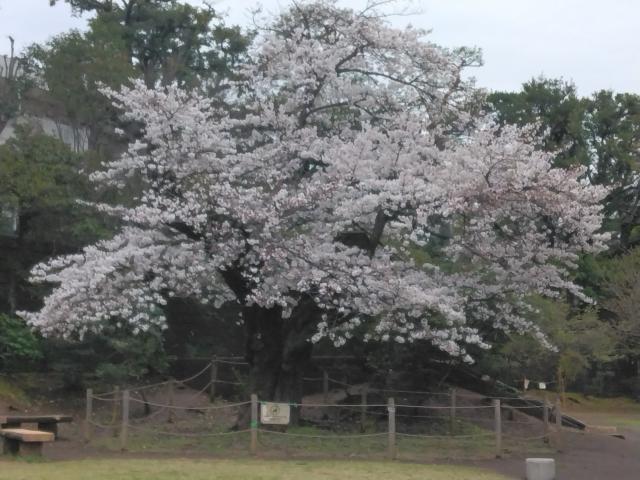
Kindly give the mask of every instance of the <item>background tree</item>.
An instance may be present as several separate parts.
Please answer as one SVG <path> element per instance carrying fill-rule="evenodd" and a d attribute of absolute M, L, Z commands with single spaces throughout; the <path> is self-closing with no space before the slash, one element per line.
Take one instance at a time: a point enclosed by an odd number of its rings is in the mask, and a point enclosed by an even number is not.
<path fill-rule="evenodd" d="M 211 7 L 198 7 L 176 0 L 65 0 L 77 12 L 94 12 L 93 28 L 99 30 L 107 29 L 123 45 L 130 63 L 140 72 L 147 85 L 151 87 L 159 81 L 167 84 L 176 81 L 190 83 L 206 78 L 211 80 L 213 86 L 219 87 L 222 79 L 233 75 L 235 64 L 240 61 L 248 44 L 248 39 L 242 35 L 238 27 L 227 27 Z M 50 4 L 55 5 L 56 0 L 51 0 Z"/>
<path fill-rule="evenodd" d="M 585 110 L 587 108 L 585 100 L 578 97 L 575 85 L 560 79 L 549 79 L 542 77 L 524 83 L 520 92 L 492 92 L 487 99 L 491 107 L 495 112 L 500 123 L 522 126 L 537 125 L 539 134 L 542 141 L 541 147 L 555 154 L 554 166 L 565 167 L 590 164 L 583 127 Z"/>

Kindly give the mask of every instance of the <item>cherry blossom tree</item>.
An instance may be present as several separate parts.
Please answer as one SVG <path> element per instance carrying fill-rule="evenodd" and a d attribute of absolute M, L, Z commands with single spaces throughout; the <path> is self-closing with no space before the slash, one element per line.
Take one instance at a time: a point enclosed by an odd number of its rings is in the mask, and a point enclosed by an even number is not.
<path fill-rule="evenodd" d="M 480 63 L 476 50 L 449 50 L 430 43 L 419 29 L 394 30 L 372 8 L 356 13 L 324 0 L 298 4 L 262 29 L 252 48 L 249 62 L 226 100 L 226 109 L 193 91 L 184 91 L 175 86 L 149 89 L 139 82 L 130 88 L 106 92 L 123 111 L 125 119 L 144 126 L 143 133 L 122 156 L 91 177 L 98 184 L 121 188 L 133 177 L 145 186 L 135 205 L 96 205 L 98 209 L 121 218 L 123 228 L 114 238 L 86 247 L 81 253 L 55 258 L 34 268 L 33 280 L 56 286 L 39 312 L 22 314 L 45 334 L 70 336 L 100 330 L 106 321 L 128 322 L 140 331 L 165 324 L 162 308 L 171 296 L 194 297 L 204 302 L 241 304 L 253 388 L 263 399 L 299 400 L 297 381 L 314 342 L 326 336 L 339 345 L 356 335 L 372 340 L 403 342 L 427 341 L 450 354 L 469 360 L 468 345 L 488 346 L 481 335 L 487 328 L 531 332 L 545 342 L 543 332 L 524 316 L 531 293 L 553 296 L 567 290 L 584 297 L 570 277 L 579 253 L 603 250 L 607 237 L 600 233 L 601 201 L 606 191 L 580 180 L 583 171 L 551 168 L 551 155 L 533 148 L 532 131 L 497 126 L 477 108 L 482 96 L 463 75 L 464 68 Z"/>

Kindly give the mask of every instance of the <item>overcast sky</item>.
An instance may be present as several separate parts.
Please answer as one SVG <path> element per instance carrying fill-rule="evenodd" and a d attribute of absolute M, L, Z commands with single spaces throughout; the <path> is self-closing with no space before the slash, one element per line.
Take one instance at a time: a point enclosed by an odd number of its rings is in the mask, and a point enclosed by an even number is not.
<path fill-rule="evenodd" d="M 480 86 L 498 90 L 516 90 L 525 81 L 535 76 L 563 77 L 574 81 L 583 95 L 602 88 L 640 93 L 640 0 L 412 0 L 410 9 L 420 12 L 414 15 L 393 18 L 392 22 L 400 27 L 408 23 L 433 30 L 432 40 L 446 46 L 477 46 L 483 49 L 485 65 L 474 72 Z M 33 42 L 42 42 L 54 35 L 72 28 L 84 28 L 86 19 L 72 17 L 68 5 L 61 3 L 54 8 L 49 7 L 49 0 L 0 0 L 0 53 L 7 53 L 9 43 L 5 36 L 13 36 L 19 49 Z M 258 2 L 253 0 L 213 0 L 219 9 L 227 12 L 231 23 L 248 24 L 248 10 Z M 287 0 L 261 0 L 264 10 L 276 13 L 287 4 Z M 361 7 L 367 0 L 340 0 L 341 5 Z M 196 5 L 200 0 L 191 0 Z"/>

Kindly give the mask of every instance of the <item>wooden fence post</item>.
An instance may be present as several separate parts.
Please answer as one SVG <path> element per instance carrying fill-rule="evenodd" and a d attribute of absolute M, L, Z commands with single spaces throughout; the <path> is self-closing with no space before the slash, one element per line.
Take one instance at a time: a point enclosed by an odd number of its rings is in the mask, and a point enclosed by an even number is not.
<path fill-rule="evenodd" d="M 92 435 L 92 423 L 93 397 L 93 390 L 90 388 L 86 390 L 86 407 L 84 431 L 84 439 L 86 443 L 90 442 Z"/>
<path fill-rule="evenodd" d="M 175 400 L 175 379 L 170 379 L 167 384 L 168 393 L 167 391 L 168 399 L 167 403 L 168 407 L 168 422 L 172 424 L 175 420 L 175 413 L 173 408 Z"/>
<path fill-rule="evenodd" d="M 396 444 L 396 422 L 395 411 L 396 411 L 394 398 L 388 398 L 388 455 L 391 460 L 395 460 L 397 451 Z"/>
<path fill-rule="evenodd" d="M 549 406 L 547 401 L 547 397 L 546 392 L 544 397 L 543 404 L 543 418 L 544 432 L 544 436 L 543 440 L 545 444 L 549 442 Z"/>
<path fill-rule="evenodd" d="M 130 404 L 129 400 L 130 396 L 129 391 L 125 389 L 122 393 L 122 419 L 120 436 L 121 450 L 125 451 L 127 447 L 128 434 L 129 418 L 129 410 Z"/>
<path fill-rule="evenodd" d="M 112 419 L 111 423 L 113 427 L 112 433 L 113 437 L 117 437 L 118 433 L 117 424 L 119 417 L 120 401 L 121 403 L 120 387 L 116 386 L 114 390 L 114 398 L 112 410 Z"/>
<path fill-rule="evenodd" d="M 258 424 L 258 398 L 256 394 L 251 394 L 251 424 L 250 422 L 251 435 L 250 452 L 252 456 L 257 454 Z"/>
<path fill-rule="evenodd" d="M 323 403 L 328 405 L 329 401 L 329 378 L 327 370 L 323 370 Z"/>
<path fill-rule="evenodd" d="M 493 399 L 494 413 L 494 426 L 496 449 L 496 458 L 501 458 L 502 454 L 502 432 L 501 409 L 501 404 L 500 399 Z"/>
<path fill-rule="evenodd" d="M 210 383 L 209 394 L 210 402 L 213 403 L 215 399 L 216 388 L 216 384 L 218 375 L 218 366 L 217 357 L 218 356 L 214 355 L 211 360 L 210 375 Z"/>
<path fill-rule="evenodd" d="M 457 392 L 455 388 L 452 388 L 450 394 L 450 435 L 455 435 L 456 412 Z"/>
<path fill-rule="evenodd" d="M 367 405 L 368 385 L 365 384 L 362 388 L 361 393 L 361 415 L 360 424 L 361 422 L 360 429 L 363 434 L 366 430 Z"/>
<path fill-rule="evenodd" d="M 555 413 L 556 435 L 556 448 L 558 452 L 562 452 L 562 421 L 561 400 L 557 398 L 555 406 Z"/>

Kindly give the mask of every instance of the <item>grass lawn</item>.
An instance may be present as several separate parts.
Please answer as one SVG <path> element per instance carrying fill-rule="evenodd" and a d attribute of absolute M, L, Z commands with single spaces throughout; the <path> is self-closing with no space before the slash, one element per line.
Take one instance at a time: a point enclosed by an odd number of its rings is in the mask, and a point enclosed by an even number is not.
<path fill-rule="evenodd" d="M 297 461 L 265 461 L 244 459 L 238 460 L 91 460 L 64 462 L 29 463 L 22 461 L 0 461 L 0 480 L 117 480 L 121 479 L 134 480 L 295 480 L 301 479 L 308 480 L 350 479 L 357 480 L 506 480 L 506 477 L 481 470 L 464 467 L 381 462 Z"/>

